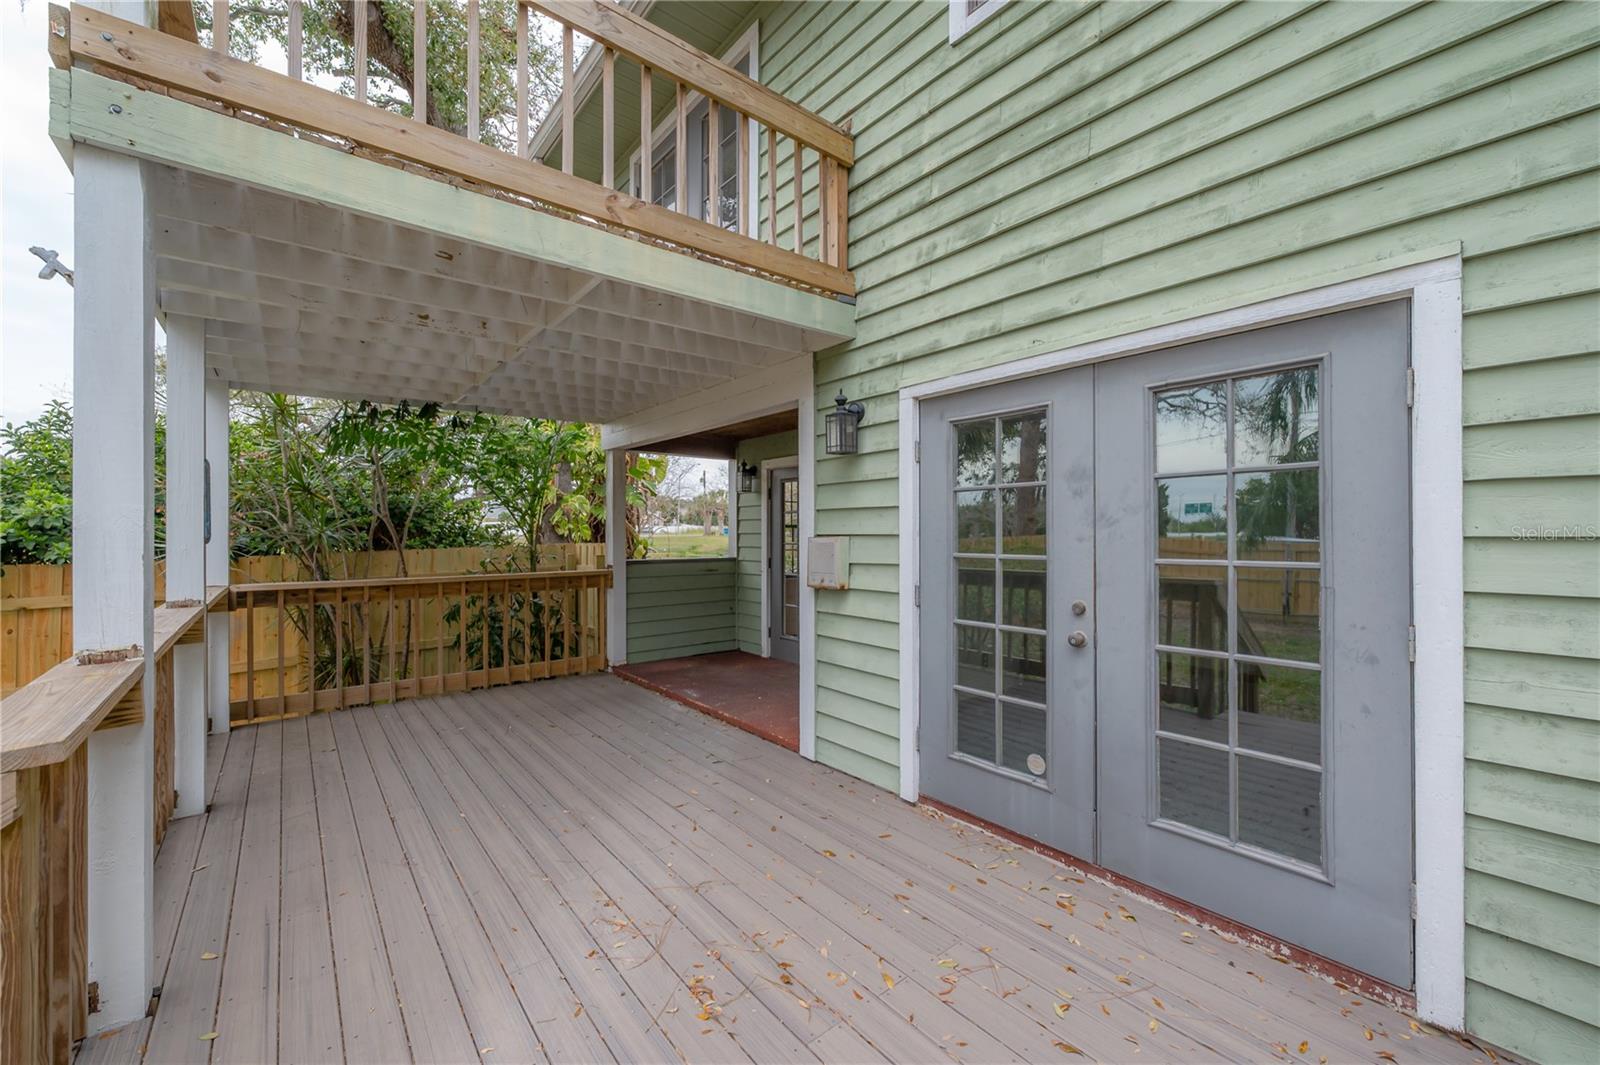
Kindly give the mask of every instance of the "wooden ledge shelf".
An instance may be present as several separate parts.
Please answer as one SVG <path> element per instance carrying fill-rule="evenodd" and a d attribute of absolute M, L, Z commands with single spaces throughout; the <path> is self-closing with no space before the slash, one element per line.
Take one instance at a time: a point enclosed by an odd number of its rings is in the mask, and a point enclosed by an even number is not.
<path fill-rule="evenodd" d="M 132 723 L 142 716 L 138 699 L 134 700 L 136 715 L 131 722 L 125 719 L 127 696 L 138 693 L 146 664 L 143 656 L 117 662 L 80 665 L 73 659 L 59 664 L 5 699 L 3 710 L 4 733 L 0 737 L 0 772 L 9 772 L 64 762 L 98 727 Z"/>
<path fill-rule="evenodd" d="M 176 645 L 201 642 L 204 638 L 204 618 L 209 606 L 204 602 L 196 602 L 191 605 L 182 606 L 160 605 L 155 608 L 153 614 L 153 645 L 155 657 L 159 660 Z"/>

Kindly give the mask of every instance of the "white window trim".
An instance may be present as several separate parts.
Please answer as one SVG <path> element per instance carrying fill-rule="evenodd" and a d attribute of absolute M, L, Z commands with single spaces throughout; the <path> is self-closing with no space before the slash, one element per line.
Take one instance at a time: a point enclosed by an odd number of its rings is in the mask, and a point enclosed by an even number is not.
<path fill-rule="evenodd" d="M 750 158 L 747 163 L 748 186 L 741 203 L 748 215 L 749 233 L 759 233 L 759 193 L 760 125 L 755 119 L 747 117 Z M 747 30 L 720 58 L 725 64 L 734 65 L 748 56 L 748 77 L 759 82 L 759 22 L 754 22 Z M 671 112 L 652 130 L 650 138 L 650 156 L 653 161 L 657 150 L 676 130 L 676 113 Z M 641 161 L 642 147 L 636 147 L 630 155 L 625 177 L 626 191 L 631 195 L 638 195 L 633 176 Z M 691 90 L 685 94 L 685 113 L 692 112 L 705 98 L 701 92 Z M 684 190 L 674 190 L 678 203 L 683 203 Z"/>
<path fill-rule="evenodd" d="M 969 12 L 967 8 L 967 0 L 949 0 L 949 43 L 953 45 L 968 33 L 999 11 L 1008 0 L 986 0 L 977 10 Z"/>
<path fill-rule="evenodd" d="M 1464 801 L 1464 640 L 1461 293 L 1461 252 L 1457 245 L 1446 253 L 1432 252 L 1347 280 L 1136 332 L 910 386 L 899 392 L 900 691 L 900 798 L 915 803 L 919 796 L 919 612 L 914 602 L 919 571 L 919 474 L 916 457 L 921 401 L 974 388 L 1380 302 L 1411 300 L 1410 358 L 1416 381 L 1416 401 L 1411 413 L 1411 482 L 1412 604 L 1417 643 L 1413 676 L 1414 781 L 1415 983 L 1418 1016 L 1446 1028 L 1462 1030 L 1465 1018 Z"/>

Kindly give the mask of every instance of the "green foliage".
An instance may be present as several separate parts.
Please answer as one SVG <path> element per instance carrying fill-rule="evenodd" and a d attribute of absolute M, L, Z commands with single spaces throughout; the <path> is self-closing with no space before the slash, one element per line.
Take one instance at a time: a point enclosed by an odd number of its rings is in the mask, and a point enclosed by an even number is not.
<path fill-rule="evenodd" d="M 516 0 L 480 0 L 480 139 L 503 150 L 515 150 Z M 429 3 L 427 23 L 427 107 L 429 124 L 463 135 L 467 128 L 467 16 L 465 3 Z M 414 77 L 413 6 L 411 0 L 361 0 L 359 10 L 376 8 L 379 17 L 368 21 L 368 101 L 380 107 L 409 116 L 413 114 L 412 88 Z M 302 10 L 304 76 L 354 96 L 354 18 L 349 0 L 307 0 Z M 235 5 L 230 12 L 230 51 L 254 61 L 269 40 L 282 48 L 287 40 L 287 0 L 265 0 L 249 5 Z M 559 90 L 559 51 L 548 46 L 537 31 L 529 37 L 530 108 L 534 117 L 544 112 Z M 203 32 L 210 29 L 212 4 L 195 2 L 196 23 Z"/>
<path fill-rule="evenodd" d="M 72 422 L 70 409 L 64 402 L 52 401 L 40 416 L 19 426 L 8 423 L 0 431 L 0 564 L 63 563 L 71 559 L 71 531 Z"/>

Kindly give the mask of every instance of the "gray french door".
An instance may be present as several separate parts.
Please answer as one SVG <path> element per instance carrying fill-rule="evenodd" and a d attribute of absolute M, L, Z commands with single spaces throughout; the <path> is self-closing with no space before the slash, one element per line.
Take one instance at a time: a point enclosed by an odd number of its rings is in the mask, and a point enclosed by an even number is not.
<path fill-rule="evenodd" d="M 1108 362 L 923 405 L 923 490 L 921 779 L 924 793 L 1399 986 L 1412 984 L 1410 893 L 1412 862 L 1408 424 L 1405 395 L 1409 306 L 1395 302 Z M 1048 522 L 1023 522 L 1017 426 L 1037 412 L 1041 418 L 1037 484 Z M 1042 572 L 1044 603 L 1022 621 L 1042 620 L 1038 633 L 1017 624 L 1022 583 L 1006 584 L 1007 568 L 1029 557 Z M 1023 747 L 1048 748 L 1044 773 L 1032 773 Z M 1045 693 L 1042 702 L 1021 698 L 1020 675 Z M 1012 698 L 1043 713 L 1031 718 L 1007 705 Z"/>
<path fill-rule="evenodd" d="M 800 506 L 798 472 L 795 467 L 774 469 L 771 474 L 768 505 L 768 590 L 770 646 L 771 657 L 798 663 L 799 612 L 799 530 Z"/>

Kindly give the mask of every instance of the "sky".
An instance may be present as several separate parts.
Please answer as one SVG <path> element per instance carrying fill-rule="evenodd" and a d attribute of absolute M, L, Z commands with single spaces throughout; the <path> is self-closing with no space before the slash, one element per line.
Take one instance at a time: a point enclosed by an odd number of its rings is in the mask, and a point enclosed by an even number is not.
<path fill-rule="evenodd" d="M 43 264 L 27 251 L 36 244 L 59 252 L 64 265 L 73 266 L 71 175 L 48 135 L 48 58 L 45 50 L 47 5 L 43 0 L 0 0 L 1 98 L 5 99 L 0 138 L 0 309 L 0 421 L 17 422 L 36 416 L 51 399 L 70 399 L 72 364 L 72 291 L 61 278 L 42 281 L 36 275 Z"/>

